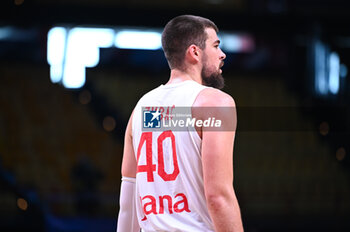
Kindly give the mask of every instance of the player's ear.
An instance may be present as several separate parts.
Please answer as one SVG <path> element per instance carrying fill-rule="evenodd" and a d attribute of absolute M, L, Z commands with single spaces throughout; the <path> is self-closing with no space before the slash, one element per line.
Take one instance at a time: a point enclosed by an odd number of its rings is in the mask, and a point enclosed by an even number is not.
<path fill-rule="evenodd" d="M 200 61 L 201 51 L 199 47 L 193 44 L 189 46 L 186 52 L 186 57 L 190 63 L 196 63 Z"/>

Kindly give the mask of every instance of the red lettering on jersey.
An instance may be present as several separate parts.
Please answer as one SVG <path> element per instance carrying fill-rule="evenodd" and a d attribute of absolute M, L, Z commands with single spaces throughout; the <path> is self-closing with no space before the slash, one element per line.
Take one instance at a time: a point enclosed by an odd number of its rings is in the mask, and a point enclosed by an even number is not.
<path fill-rule="evenodd" d="M 163 214 L 164 212 L 164 200 L 165 198 L 168 202 L 168 210 L 171 215 L 173 213 L 172 206 L 172 200 L 171 196 L 167 195 L 163 195 L 165 196 L 159 196 L 159 201 L 160 205 L 159 214 Z"/>
<path fill-rule="evenodd" d="M 158 167 L 159 165 L 158 172 L 159 176 L 165 181 L 174 181 L 177 177 L 179 174 L 179 168 L 177 158 L 176 148 L 175 141 L 175 137 L 172 131 L 164 131 L 158 138 Z M 171 139 L 172 149 L 172 153 L 174 168 L 173 172 L 170 174 L 165 173 L 164 162 L 163 142 L 168 137 Z"/>
<path fill-rule="evenodd" d="M 179 201 L 174 204 L 174 210 L 176 213 L 180 213 L 184 211 L 188 212 L 192 212 L 189 209 L 187 197 L 182 193 L 180 193 L 176 195 L 175 198 L 180 197 L 182 197 L 182 200 Z M 181 210 L 179 207 L 180 203 L 181 205 L 183 202 L 183 207 Z"/>
<path fill-rule="evenodd" d="M 154 164 L 152 164 L 152 132 L 143 132 L 141 136 L 140 141 L 137 152 L 137 164 L 139 163 L 140 153 L 141 155 L 141 150 L 145 142 L 146 144 L 146 165 L 138 165 L 137 168 L 137 173 L 142 172 L 146 172 L 147 174 L 147 180 L 148 182 L 152 182 L 154 181 L 154 177 L 153 173 L 156 169 L 156 165 Z"/>
<path fill-rule="evenodd" d="M 182 193 L 180 193 L 175 196 L 175 199 L 168 195 L 159 196 L 159 202 L 157 202 L 155 197 L 150 195 L 147 195 L 141 199 L 141 203 L 143 206 L 143 210 L 145 214 L 145 215 L 154 214 L 163 214 L 165 213 L 164 206 L 166 207 L 165 202 L 164 203 L 165 199 L 167 202 L 168 210 L 169 214 L 178 213 L 185 212 L 183 211 L 190 212 L 192 211 L 189 208 L 188 201 L 186 195 Z M 178 201 L 173 205 L 173 203 L 176 199 L 178 197 Z M 150 200 L 145 203 L 142 202 L 147 199 Z M 147 219 L 146 216 L 141 220 L 143 221 Z M 159 205 L 159 211 L 157 211 L 158 207 Z"/>
<path fill-rule="evenodd" d="M 143 206 L 143 210 L 146 215 L 153 213 L 153 214 L 157 214 L 156 204 L 156 200 L 155 197 L 154 197 L 150 195 L 147 195 L 141 199 L 144 200 L 148 198 L 151 201 L 149 202 L 144 204 Z M 147 206 L 151 206 L 151 209 L 149 210 L 147 210 Z"/>
<path fill-rule="evenodd" d="M 145 215 L 141 221 L 143 221 L 147 220 L 147 217 Z M 142 198 L 140 196 L 140 200 L 142 206 Z"/>
<path fill-rule="evenodd" d="M 173 111 L 173 108 L 174 110 L 175 106 L 174 104 L 171 108 L 170 106 L 166 108 L 166 113 L 164 110 L 163 117 L 166 121 L 167 121 L 173 118 L 173 113 L 172 115 Z"/>
<path fill-rule="evenodd" d="M 176 150 L 175 137 L 171 130 L 165 131 L 160 134 L 157 140 L 158 166 L 158 175 L 165 181 L 172 181 L 176 180 L 176 179 L 179 174 L 179 169 Z M 143 132 L 141 136 L 139 145 L 137 151 L 137 173 L 143 172 L 147 172 L 147 182 L 154 182 L 154 176 L 153 172 L 156 170 L 156 166 L 153 162 L 152 157 L 153 159 L 152 152 L 152 132 Z M 169 174 L 165 172 L 164 163 L 164 158 L 163 143 L 166 138 L 170 138 L 171 140 L 172 155 L 174 168 L 172 173 Z M 142 146 L 146 146 L 146 165 L 139 165 L 139 160 L 141 153 Z M 168 150 L 166 154 L 168 156 Z"/>
<path fill-rule="evenodd" d="M 164 116 L 164 111 L 165 111 L 164 107 L 160 107 L 159 110 L 160 114 L 161 112 L 160 119 L 162 120 Z"/>

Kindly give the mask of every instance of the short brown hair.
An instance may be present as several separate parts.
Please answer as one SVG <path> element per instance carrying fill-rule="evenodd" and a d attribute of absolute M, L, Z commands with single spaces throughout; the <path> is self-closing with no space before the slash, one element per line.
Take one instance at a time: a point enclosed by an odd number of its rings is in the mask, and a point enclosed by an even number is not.
<path fill-rule="evenodd" d="M 162 36 L 162 46 L 165 56 L 169 63 L 170 69 L 179 68 L 177 69 L 182 69 L 183 61 L 184 56 L 187 49 L 192 44 L 196 45 L 202 49 L 206 48 L 205 47 L 205 43 L 207 38 L 207 34 L 205 31 L 206 28 L 212 28 L 218 33 L 218 27 L 210 20 L 199 16 L 187 15 L 182 15 L 174 18 L 167 23 L 163 31 Z"/>

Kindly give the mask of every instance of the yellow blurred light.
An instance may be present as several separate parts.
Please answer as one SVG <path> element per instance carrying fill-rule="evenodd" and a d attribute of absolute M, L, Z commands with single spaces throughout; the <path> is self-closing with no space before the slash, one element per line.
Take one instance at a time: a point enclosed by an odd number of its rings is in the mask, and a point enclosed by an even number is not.
<path fill-rule="evenodd" d="M 88 104 L 91 100 L 91 95 L 90 91 L 86 90 L 82 91 L 79 95 L 79 99 L 80 103 L 84 105 Z"/>
<path fill-rule="evenodd" d="M 26 200 L 22 198 L 18 198 L 17 200 L 17 204 L 18 208 L 19 208 L 24 211 L 27 210 L 28 206 L 28 204 Z"/>
<path fill-rule="evenodd" d="M 110 116 L 106 116 L 103 121 L 103 127 L 106 131 L 110 132 L 114 130 L 116 126 L 116 122 L 114 118 Z"/>
<path fill-rule="evenodd" d="M 14 4 L 18 6 L 23 4 L 24 2 L 24 0 L 14 0 Z"/>
<path fill-rule="evenodd" d="M 346 152 L 344 148 L 345 147 L 341 147 L 337 149 L 336 153 L 336 157 L 338 161 L 340 161 L 344 160 L 345 156 L 346 156 Z"/>
<path fill-rule="evenodd" d="M 319 127 L 319 131 L 321 135 L 326 136 L 329 132 L 329 124 L 326 122 L 322 122 Z"/>

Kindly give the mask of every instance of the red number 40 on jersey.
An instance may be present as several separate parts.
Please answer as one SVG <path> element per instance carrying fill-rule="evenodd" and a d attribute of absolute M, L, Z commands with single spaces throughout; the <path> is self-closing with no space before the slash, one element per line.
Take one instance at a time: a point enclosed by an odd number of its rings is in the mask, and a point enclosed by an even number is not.
<path fill-rule="evenodd" d="M 174 181 L 177 177 L 179 173 L 179 169 L 177 159 L 176 147 L 175 142 L 175 137 L 172 131 L 164 131 L 158 136 L 157 141 L 158 168 L 158 175 L 165 181 Z M 153 164 L 152 147 L 152 132 L 143 132 L 141 136 L 137 152 L 137 173 L 142 172 L 147 172 L 147 182 L 154 182 L 154 173 L 156 170 L 156 164 Z M 171 138 L 172 155 L 174 167 L 172 173 L 166 173 L 164 166 L 164 158 L 163 143 L 166 138 Z M 139 165 L 139 159 L 141 154 L 141 150 L 144 145 L 146 146 L 146 165 Z"/>

